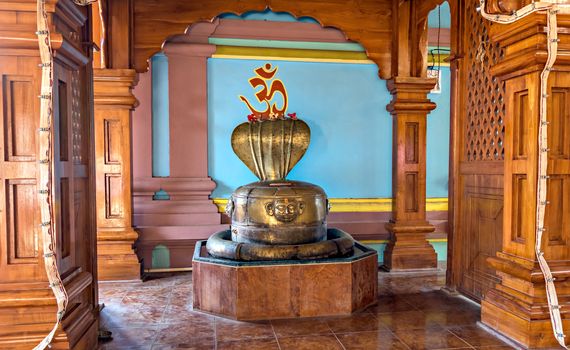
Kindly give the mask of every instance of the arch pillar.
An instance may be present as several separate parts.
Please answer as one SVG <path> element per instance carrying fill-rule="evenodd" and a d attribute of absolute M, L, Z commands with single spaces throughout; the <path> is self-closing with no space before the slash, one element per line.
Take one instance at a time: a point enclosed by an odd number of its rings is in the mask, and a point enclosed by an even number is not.
<path fill-rule="evenodd" d="M 426 235 L 434 231 L 435 227 L 426 220 L 426 137 L 427 115 L 436 105 L 428 99 L 427 95 L 434 85 L 434 80 L 430 79 L 414 77 L 397 77 L 386 82 L 393 98 L 387 109 L 393 117 L 393 194 L 394 199 L 392 217 L 386 228 L 391 234 L 391 238 L 384 253 L 384 267 L 389 270 L 401 270 L 431 268 L 437 268 L 437 256 L 433 247 L 428 243 Z"/>
<path fill-rule="evenodd" d="M 139 260 L 134 249 L 134 244 L 139 236 L 132 226 L 131 171 L 131 113 L 137 104 L 137 100 L 132 94 L 132 89 L 137 82 L 137 73 L 130 69 L 94 69 L 95 150 L 97 226 L 97 240 L 98 274 L 100 280 L 139 280 L 141 271 Z"/>
<path fill-rule="evenodd" d="M 437 255 L 433 247 L 427 242 L 427 234 L 433 232 L 436 228 L 426 220 L 426 140 L 427 114 L 437 106 L 426 97 L 435 85 L 436 80 L 426 78 L 427 22 L 428 7 L 420 1 L 396 2 L 392 6 L 392 27 L 396 29 L 392 34 L 392 78 L 386 82 L 393 99 L 387 107 L 393 118 L 393 174 L 392 179 L 393 199 L 392 219 L 385 225 L 391 236 L 384 254 L 384 268 L 388 270 L 404 270 L 437 268 Z"/>

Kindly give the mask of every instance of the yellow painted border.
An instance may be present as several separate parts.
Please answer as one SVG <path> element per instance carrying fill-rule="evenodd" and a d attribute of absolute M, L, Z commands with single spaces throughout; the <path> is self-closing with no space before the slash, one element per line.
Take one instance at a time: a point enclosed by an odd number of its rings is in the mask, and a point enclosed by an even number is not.
<path fill-rule="evenodd" d="M 365 52 L 326 50 L 297 49 L 281 48 L 248 47 L 226 46 L 217 46 L 214 54 L 219 55 L 248 56 L 276 57 L 280 57 L 284 58 L 288 57 L 299 58 L 313 58 L 336 59 L 365 60 L 369 60 Z"/>
<path fill-rule="evenodd" d="M 304 62 L 327 63 L 334 63 L 357 64 L 376 64 L 371 60 L 366 60 L 344 59 L 320 58 L 302 58 L 288 57 L 266 56 L 246 56 L 240 55 L 218 54 L 213 54 L 211 58 L 222 58 L 226 59 L 247 60 L 264 60 L 281 61 Z"/>
<path fill-rule="evenodd" d="M 390 241 L 388 240 L 358 240 L 359 243 L 366 244 L 386 244 Z M 426 240 L 430 243 L 446 243 L 448 242 L 447 238 L 438 238 L 436 239 L 428 239 Z"/>
<path fill-rule="evenodd" d="M 331 204 L 331 212 L 388 212 L 392 211 L 392 198 L 330 198 L 329 200 Z M 426 211 L 444 211 L 448 210 L 448 198 L 426 198 Z M 213 201 L 217 206 L 220 213 L 224 212 L 227 201 L 225 198 L 214 198 Z"/>

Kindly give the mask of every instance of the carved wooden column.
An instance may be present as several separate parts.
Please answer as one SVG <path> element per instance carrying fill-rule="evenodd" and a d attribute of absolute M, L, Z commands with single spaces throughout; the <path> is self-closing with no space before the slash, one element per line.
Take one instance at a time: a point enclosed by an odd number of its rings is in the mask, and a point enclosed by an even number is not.
<path fill-rule="evenodd" d="M 529 16 L 511 25 L 492 25 L 490 38 L 505 48 L 505 55 L 493 69 L 493 73 L 506 82 L 505 154 L 503 248 L 495 257 L 489 258 L 489 262 L 502 280 L 486 294 L 482 304 L 482 322 L 501 333 L 528 347 L 552 348 L 557 347 L 552 331 L 545 291 L 544 280 L 535 256 L 535 227 L 538 145 L 540 85 L 540 75 L 546 59 L 546 16 L 542 13 Z M 570 329 L 570 142 L 568 135 L 570 124 L 570 63 L 567 58 L 570 35 L 559 34 L 559 55 L 548 82 L 548 146 L 549 150 L 546 217 L 542 249 L 555 277 L 560 307 L 566 331 Z M 558 33 L 568 33 L 570 16 L 558 14 Z"/>
<path fill-rule="evenodd" d="M 137 76 L 135 70 L 125 69 L 94 69 L 95 132 L 96 158 L 96 177 L 98 271 L 100 280 L 135 280 L 140 279 L 140 263 L 132 246 L 139 236 L 132 227 L 131 170 L 131 151 L 130 124 L 131 112 L 137 102 L 131 91 L 136 82 Z"/>
<path fill-rule="evenodd" d="M 426 181 L 426 118 L 428 113 L 436 107 L 426 96 L 435 84 L 435 80 L 431 79 L 411 77 L 397 77 L 388 81 L 387 85 L 393 97 L 387 108 L 393 117 L 393 195 L 394 199 L 392 220 L 385 226 L 392 236 L 384 253 L 384 266 L 389 270 L 421 269 L 437 267 L 437 256 L 434 249 L 426 240 L 426 234 L 434 231 L 435 227 L 426 220 L 425 205 Z"/>

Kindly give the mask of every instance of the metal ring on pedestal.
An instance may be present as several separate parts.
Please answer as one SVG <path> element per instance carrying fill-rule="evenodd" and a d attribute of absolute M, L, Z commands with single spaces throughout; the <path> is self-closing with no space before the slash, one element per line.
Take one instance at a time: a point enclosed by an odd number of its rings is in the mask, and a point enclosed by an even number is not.
<path fill-rule="evenodd" d="M 353 252 L 354 241 L 352 237 L 343 231 L 336 229 L 329 229 L 327 233 L 327 240 L 315 243 L 292 245 L 267 245 L 250 243 L 236 242 L 231 240 L 231 230 L 221 231 L 213 235 L 208 239 L 206 247 L 209 254 L 215 257 L 243 261 L 270 260 L 316 259 L 343 256 Z"/>

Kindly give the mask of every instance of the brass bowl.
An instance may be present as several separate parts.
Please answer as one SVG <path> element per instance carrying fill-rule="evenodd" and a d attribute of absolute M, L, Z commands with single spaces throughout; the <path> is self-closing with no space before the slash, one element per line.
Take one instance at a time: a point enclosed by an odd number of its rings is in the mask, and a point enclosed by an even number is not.
<path fill-rule="evenodd" d="M 238 188 L 232 195 L 226 208 L 226 212 L 231 218 L 231 226 L 232 240 L 239 242 L 278 245 L 311 243 L 325 240 L 327 234 L 326 217 L 328 213 L 328 201 L 325 192 L 318 186 L 309 183 L 296 181 L 279 180 L 275 181 L 255 182 Z"/>

